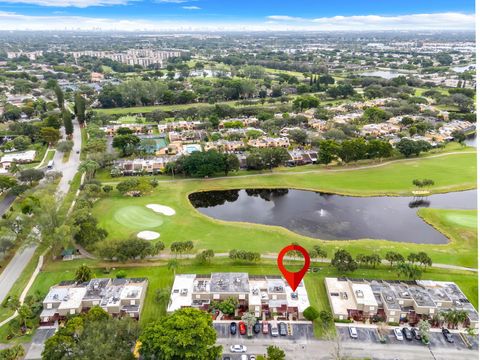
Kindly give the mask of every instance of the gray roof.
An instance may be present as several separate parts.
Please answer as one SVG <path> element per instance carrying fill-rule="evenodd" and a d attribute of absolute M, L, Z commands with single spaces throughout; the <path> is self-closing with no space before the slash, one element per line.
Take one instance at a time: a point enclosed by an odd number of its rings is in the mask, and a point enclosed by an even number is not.
<path fill-rule="evenodd" d="M 210 281 L 210 291 L 216 293 L 249 293 L 249 279 L 247 273 L 212 273 Z"/>

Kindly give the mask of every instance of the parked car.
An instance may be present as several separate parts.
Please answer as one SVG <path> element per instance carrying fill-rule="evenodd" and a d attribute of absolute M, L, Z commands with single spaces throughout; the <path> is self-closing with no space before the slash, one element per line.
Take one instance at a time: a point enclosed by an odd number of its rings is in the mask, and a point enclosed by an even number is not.
<path fill-rule="evenodd" d="M 237 344 L 238 345 L 233 345 L 230 347 L 230 351 L 233 353 L 243 353 L 247 351 L 247 347 L 246 346 Z"/>
<path fill-rule="evenodd" d="M 413 336 L 412 332 L 408 327 L 404 327 L 402 328 L 402 332 L 403 334 L 405 339 L 409 341 L 412 341 L 414 337 Z"/>
<path fill-rule="evenodd" d="M 348 330 L 349 328 L 349 333 L 351 338 L 357 339 L 358 337 L 358 333 L 356 328 L 354 327 L 349 327 Z"/>
<path fill-rule="evenodd" d="M 272 321 L 270 325 L 270 330 L 271 336 L 276 337 L 279 335 L 279 331 L 277 322 L 276 321 Z"/>
<path fill-rule="evenodd" d="M 225 356 L 224 355 L 223 360 L 231 360 L 230 356 Z"/>
<path fill-rule="evenodd" d="M 446 340 L 446 341 L 450 343 L 454 343 L 453 335 L 451 333 L 448 329 L 444 328 L 442 328 L 442 333 Z"/>
<path fill-rule="evenodd" d="M 288 332 L 287 331 L 287 326 L 284 322 L 280 322 L 279 325 L 279 334 L 282 336 L 287 336 Z"/>
<path fill-rule="evenodd" d="M 259 321 L 257 321 L 254 325 L 253 330 L 255 334 L 256 334 L 260 333 L 261 330 L 261 326 Z"/>
<path fill-rule="evenodd" d="M 248 356 L 246 354 L 242 354 L 241 356 L 241 360 L 248 360 Z"/>
<path fill-rule="evenodd" d="M 394 334 L 397 340 L 399 341 L 403 341 L 404 339 L 402 332 L 403 331 L 399 328 L 394 328 Z"/>
<path fill-rule="evenodd" d="M 269 325 L 267 321 L 263 321 L 262 324 L 262 330 L 263 334 L 268 334 L 269 332 Z"/>
<path fill-rule="evenodd" d="M 250 360 L 256 360 L 256 356 L 254 355 L 250 355 Z"/>
<path fill-rule="evenodd" d="M 230 331 L 231 335 L 235 335 L 237 331 L 237 326 L 236 322 L 231 322 L 230 325 Z"/>
<path fill-rule="evenodd" d="M 421 336 L 420 331 L 417 327 L 411 329 L 412 333 L 412 334 L 416 340 L 421 340 Z"/>
<path fill-rule="evenodd" d="M 244 322 L 239 322 L 239 331 L 241 335 L 245 335 L 246 333 L 246 326 Z"/>

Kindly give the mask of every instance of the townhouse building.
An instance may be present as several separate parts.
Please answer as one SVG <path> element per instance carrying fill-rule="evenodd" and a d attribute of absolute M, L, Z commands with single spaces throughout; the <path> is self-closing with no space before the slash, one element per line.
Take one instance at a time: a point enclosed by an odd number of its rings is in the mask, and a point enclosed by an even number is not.
<path fill-rule="evenodd" d="M 257 148 L 279 147 L 282 147 L 287 148 L 290 146 L 290 142 L 288 138 L 286 137 L 277 137 L 279 138 L 264 137 L 266 136 L 255 139 L 251 139 L 248 141 L 248 145 Z"/>
<path fill-rule="evenodd" d="M 286 281 L 281 276 L 269 275 L 250 275 L 246 273 L 213 273 L 208 275 L 186 274 L 176 275 L 172 289 L 170 300 L 166 312 L 171 312 L 184 307 L 194 307 L 206 311 L 214 301 L 219 302 L 232 297 L 239 302 L 236 311 L 236 317 L 246 312 L 251 312 L 257 317 L 263 317 L 268 318 L 274 315 L 293 320 L 303 319 L 303 311 L 310 305 L 307 292 L 303 280 L 294 293 Z"/>
<path fill-rule="evenodd" d="M 341 278 L 325 278 L 325 283 L 327 294 L 334 318 L 341 320 L 351 319 L 358 321 L 372 320 L 377 321 L 385 321 L 391 323 L 404 323 L 415 324 L 422 319 L 429 319 L 437 314 L 454 309 L 459 310 L 465 310 L 468 314 L 468 319 L 465 325 L 472 326 L 478 328 L 478 314 L 475 308 L 455 283 L 425 280 L 407 281 L 394 281 Z"/>
<path fill-rule="evenodd" d="M 40 323 L 45 324 L 52 324 L 57 321 L 66 319 L 68 316 L 77 315 L 90 309 L 95 306 L 99 306 L 113 316 L 128 316 L 139 320 L 149 281 L 145 278 L 126 278 L 122 279 L 100 278 L 95 278 L 86 283 L 77 283 L 73 281 L 65 281 L 51 287 L 43 302 L 43 309 L 40 315 Z"/>

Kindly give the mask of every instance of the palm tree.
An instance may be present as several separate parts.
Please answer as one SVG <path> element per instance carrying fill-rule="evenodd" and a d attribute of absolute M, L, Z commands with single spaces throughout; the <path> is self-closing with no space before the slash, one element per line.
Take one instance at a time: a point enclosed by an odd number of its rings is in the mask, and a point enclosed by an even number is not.
<path fill-rule="evenodd" d="M 99 165 L 96 161 L 90 160 L 86 160 L 81 163 L 78 169 L 80 172 L 85 173 L 86 179 L 87 181 L 91 180 L 94 175 L 96 171 L 100 166 Z"/>
<path fill-rule="evenodd" d="M 176 259 L 170 259 L 167 264 L 167 268 L 173 272 L 174 276 L 176 276 L 176 270 L 178 269 L 179 265 L 179 261 Z"/>
<path fill-rule="evenodd" d="M 28 305 L 24 304 L 25 305 L 20 306 L 17 311 L 18 311 L 18 315 L 25 328 L 27 328 L 27 319 L 31 317 L 32 315 L 32 311 L 30 307 Z"/>
<path fill-rule="evenodd" d="M 75 275 L 75 279 L 76 281 L 81 283 L 89 281 L 92 277 L 92 270 L 86 265 L 84 264 L 77 268 Z"/>

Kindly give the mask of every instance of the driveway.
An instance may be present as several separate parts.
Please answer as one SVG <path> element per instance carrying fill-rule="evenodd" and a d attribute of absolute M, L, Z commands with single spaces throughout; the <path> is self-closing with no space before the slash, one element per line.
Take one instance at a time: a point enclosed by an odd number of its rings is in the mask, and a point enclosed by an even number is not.
<path fill-rule="evenodd" d="M 53 327 L 40 327 L 36 330 L 29 348 L 24 359 L 26 360 L 41 359 L 42 357 L 41 355 L 44 348 L 45 341 L 54 335 L 57 329 Z"/>

